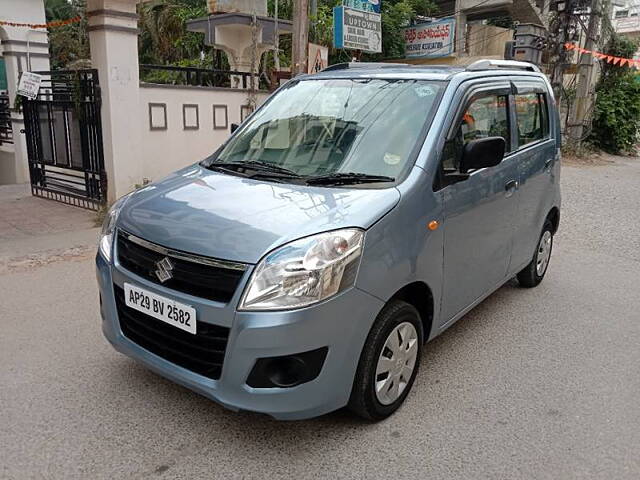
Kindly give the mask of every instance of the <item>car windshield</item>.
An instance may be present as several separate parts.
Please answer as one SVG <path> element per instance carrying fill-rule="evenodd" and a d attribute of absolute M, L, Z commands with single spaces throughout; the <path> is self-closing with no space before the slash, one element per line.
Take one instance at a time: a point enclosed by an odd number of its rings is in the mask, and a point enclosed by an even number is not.
<path fill-rule="evenodd" d="M 391 177 L 389 181 L 397 178 L 408 166 L 412 151 L 435 107 L 443 83 L 423 80 L 347 79 L 312 79 L 299 81 L 284 89 L 252 117 L 228 143 L 211 163 L 259 162 L 284 168 L 293 174 L 306 177 L 329 176 L 336 174 L 359 174 Z"/>

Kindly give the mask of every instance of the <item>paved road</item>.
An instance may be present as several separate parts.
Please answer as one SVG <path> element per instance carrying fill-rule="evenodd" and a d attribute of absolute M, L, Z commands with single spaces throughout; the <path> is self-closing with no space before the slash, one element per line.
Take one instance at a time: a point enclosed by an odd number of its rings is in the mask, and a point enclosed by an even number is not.
<path fill-rule="evenodd" d="M 565 207 L 549 275 L 538 289 L 523 291 L 510 282 L 428 346 L 416 385 L 405 406 L 393 417 L 379 424 L 366 424 L 341 411 L 312 421 L 280 423 L 256 414 L 232 413 L 183 388 L 168 382 L 111 349 L 101 337 L 92 261 L 82 249 L 47 262 L 31 264 L 18 261 L 0 271 L 0 478 L 370 478 L 639 479 L 640 467 L 640 160 L 618 160 L 614 165 L 564 168 L 563 175 Z"/>

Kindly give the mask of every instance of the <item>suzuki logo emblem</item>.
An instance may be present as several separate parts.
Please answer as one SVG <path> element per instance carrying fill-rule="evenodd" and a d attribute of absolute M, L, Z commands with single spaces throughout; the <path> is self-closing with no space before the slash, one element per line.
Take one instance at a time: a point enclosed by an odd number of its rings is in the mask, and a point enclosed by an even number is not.
<path fill-rule="evenodd" d="M 161 283 L 163 283 L 172 278 L 172 271 L 174 267 L 173 263 L 171 261 L 168 257 L 164 257 L 163 259 L 155 263 L 156 269 L 154 273 L 157 277 Z"/>

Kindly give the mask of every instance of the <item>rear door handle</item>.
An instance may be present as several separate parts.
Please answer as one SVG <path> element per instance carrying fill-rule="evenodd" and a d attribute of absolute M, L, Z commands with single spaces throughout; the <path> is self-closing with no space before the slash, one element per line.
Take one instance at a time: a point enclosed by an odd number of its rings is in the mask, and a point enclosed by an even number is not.
<path fill-rule="evenodd" d="M 552 163 L 553 162 L 553 158 L 547 158 L 544 165 L 544 169 L 548 169 Z"/>

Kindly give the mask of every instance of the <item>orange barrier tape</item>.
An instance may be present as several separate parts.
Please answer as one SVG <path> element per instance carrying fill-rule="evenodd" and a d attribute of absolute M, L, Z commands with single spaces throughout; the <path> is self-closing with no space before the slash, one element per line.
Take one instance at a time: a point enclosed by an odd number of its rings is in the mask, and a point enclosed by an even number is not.
<path fill-rule="evenodd" d="M 603 53 L 585 49 L 575 44 L 571 43 L 565 43 L 564 46 L 566 50 L 574 50 L 580 53 L 585 54 L 589 54 L 601 60 L 603 60 L 614 65 L 634 67 L 640 69 L 640 61 L 632 59 L 608 55 Z"/>

